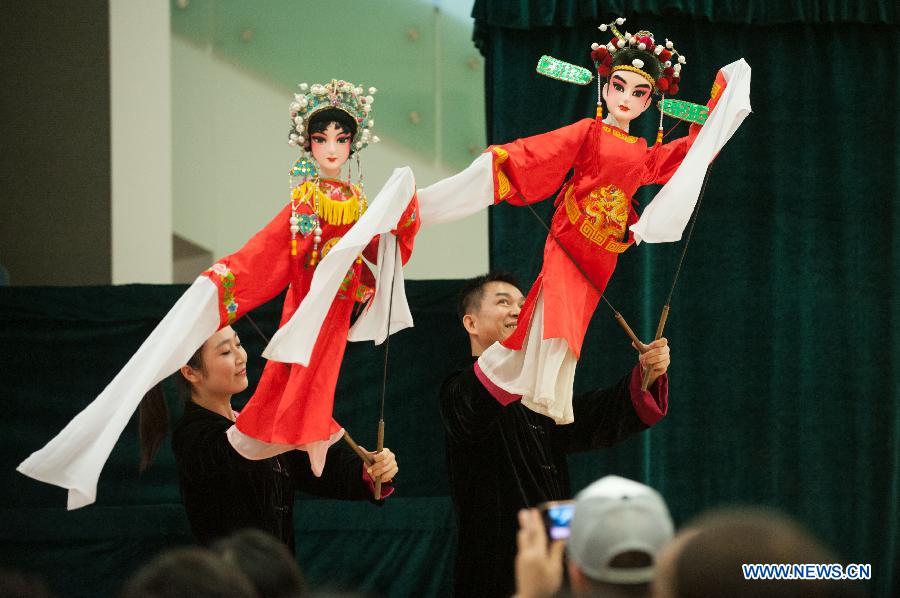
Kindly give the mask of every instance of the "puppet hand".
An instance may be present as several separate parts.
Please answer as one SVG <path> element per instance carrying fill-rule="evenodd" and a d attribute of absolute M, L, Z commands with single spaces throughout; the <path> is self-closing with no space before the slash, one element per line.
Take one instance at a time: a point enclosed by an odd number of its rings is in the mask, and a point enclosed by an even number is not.
<path fill-rule="evenodd" d="M 369 476 L 376 482 L 380 475 L 382 483 L 386 483 L 391 481 L 395 477 L 399 470 L 395 455 L 391 450 L 385 447 L 380 453 L 366 451 L 372 458 L 374 463 L 366 469 Z"/>
<path fill-rule="evenodd" d="M 639 359 L 642 368 L 646 370 L 650 369 L 649 383 L 652 384 L 661 376 L 665 374 L 670 364 L 670 352 L 667 339 L 664 337 L 647 344 L 648 350 L 640 354 Z"/>
<path fill-rule="evenodd" d="M 523 509 L 518 512 L 520 527 L 517 536 L 518 550 L 515 561 L 516 587 L 516 598 L 542 598 L 555 595 L 562 585 L 564 540 L 554 541 L 549 548 L 545 528 L 538 509 Z"/>

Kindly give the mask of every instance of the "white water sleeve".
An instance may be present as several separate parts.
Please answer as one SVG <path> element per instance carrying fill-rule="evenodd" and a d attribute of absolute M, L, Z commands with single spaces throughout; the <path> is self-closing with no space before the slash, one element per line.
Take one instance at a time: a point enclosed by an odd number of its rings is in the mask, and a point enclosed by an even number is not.
<path fill-rule="evenodd" d="M 751 73 L 750 65 L 742 58 L 720 69 L 726 79 L 726 86 L 722 96 L 713 110 L 681 164 L 671 178 L 644 210 L 640 218 L 630 229 L 634 234 L 637 243 L 644 241 L 650 243 L 679 241 L 695 206 L 709 164 L 734 133 L 751 110 L 749 96 Z"/>
<path fill-rule="evenodd" d="M 348 341 L 361 341 L 372 340 L 377 344 L 383 343 L 388 334 L 388 315 L 390 311 L 390 335 L 413 325 L 412 315 L 406 298 L 402 264 L 399 253 L 398 241 L 392 233 L 385 233 L 380 236 L 379 243 L 377 269 L 375 273 L 376 281 L 376 294 L 363 313 L 349 330 Z"/>
<path fill-rule="evenodd" d="M 390 234 L 415 193 L 415 184 L 412 172 L 408 167 L 397 168 L 374 199 L 365 213 L 338 242 L 318 265 L 307 294 L 289 321 L 276 332 L 263 354 L 265 358 L 281 362 L 308 365 L 313 348 L 321 330 L 322 324 L 342 282 L 353 262 L 375 236 L 387 234 L 391 240 L 381 239 L 379 246 L 380 255 L 386 243 L 394 244 Z M 392 325 L 393 332 L 413 325 L 401 280 L 394 287 L 399 287 L 403 302 L 394 305 L 396 327 Z M 388 292 L 391 280 L 377 280 L 376 292 Z M 393 267 L 385 269 L 380 267 L 378 272 L 383 276 L 394 271 Z M 374 315 L 366 325 L 376 327 L 379 323 Z M 401 315 L 406 318 L 403 322 L 398 321 Z"/>
<path fill-rule="evenodd" d="M 422 226 L 427 226 L 457 220 L 478 212 L 493 204 L 492 154 L 487 152 L 475 159 L 472 164 L 462 171 L 418 191 L 419 206 Z"/>
<path fill-rule="evenodd" d="M 270 458 L 292 450 L 301 450 L 308 453 L 311 469 L 315 477 L 321 477 L 325 463 L 328 449 L 336 442 L 342 438 L 345 433 L 344 427 L 334 433 L 327 439 L 300 445 L 293 445 L 263 442 L 245 434 L 232 425 L 226 431 L 226 436 L 233 449 L 244 458 L 250 460 L 260 460 Z"/>
<path fill-rule="evenodd" d="M 205 277 L 198 277 L 177 302 L 128 362 L 98 397 L 87 406 L 56 436 L 41 449 L 33 453 L 17 467 L 18 471 L 34 479 L 68 489 L 67 509 L 71 510 L 91 504 L 96 501 L 96 488 L 100 473 L 121 433 L 143 397 L 151 388 L 185 364 L 199 347 L 219 328 L 218 291 L 214 283 Z"/>

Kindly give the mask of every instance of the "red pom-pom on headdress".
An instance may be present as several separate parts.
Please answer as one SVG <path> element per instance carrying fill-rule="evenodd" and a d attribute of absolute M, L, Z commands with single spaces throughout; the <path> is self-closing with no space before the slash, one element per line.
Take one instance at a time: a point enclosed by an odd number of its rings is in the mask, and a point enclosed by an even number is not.
<path fill-rule="evenodd" d="M 645 51 L 646 50 L 652 51 L 655 46 L 654 40 L 648 35 L 640 35 L 635 37 L 636 44 L 644 43 L 645 47 Z"/>
<path fill-rule="evenodd" d="M 600 46 L 592 51 L 591 56 L 592 60 L 596 63 L 604 62 L 609 56 L 611 59 L 608 49 L 604 46 Z"/>

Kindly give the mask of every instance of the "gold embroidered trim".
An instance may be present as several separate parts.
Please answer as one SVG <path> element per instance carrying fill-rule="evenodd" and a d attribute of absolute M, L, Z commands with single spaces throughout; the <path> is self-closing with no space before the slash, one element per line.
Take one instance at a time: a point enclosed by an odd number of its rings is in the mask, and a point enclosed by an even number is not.
<path fill-rule="evenodd" d="M 654 78 L 645 71 L 631 65 L 620 65 L 613 68 L 612 71 L 613 73 L 617 71 L 624 70 L 628 71 L 633 72 L 642 76 L 649 82 L 651 86 L 655 86 L 656 82 Z"/>
<path fill-rule="evenodd" d="M 511 185 L 508 178 L 499 165 L 505 162 L 508 158 L 508 152 L 499 147 L 494 147 L 490 149 L 494 155 L 493 166 L 497 181 L 497 193 L 502 200 L 504 198 L 510 193 Z"/>
<path fill-rule="evenodd" d="M 613 183 L 604 187 L 593 189 L 583 203 L 583 211 L 587 217 L 593 218 L 592 225 L 600 231 L 603 235 L 616 240 L 621 240 L 625 234 L 629 210 L 629 202 L 626 194 Z"/>
<path fill-rule="evenodd" d="M 604 124 L 602 127 L 602 131 L 612 134 L 612 135 L 629 143 L 636 143 L 638 139 L 636 136 L 631 136 L 616 128 L 614 128 L 608 125 Z"/>
<path fill-rule="evenodd" d="M 596 189 L 589 196 L 590 205 L 586 205 L 584 211 L 578 206 L 574 192 L 574 185 L 570 185 L 565 194 L 564 201 L 566 212 L 570 222 L 573 226 L 584 216 L 583 220 L 578 227 L 579 233 L 592 243 L 597 245 L 601 248 L 614 253 L 622 253 L 631 246 L 633 242 L 619 242 L 612 233 L 623 234 L 624 229 L 615 225 L 624 226 L 622 209 L 625 205 L 624 219 L 627 220 L 628 208 L 628 199 L 623 192 L 614 185 Z M 601 219 L 607 219 L 605 226 L 600 224 Z M 611 219 L 608 214 L 613 214 Z"/>
<path fill-rule="evenodd" d="M 324 244 L 321 250 L 321 257 L 320 261 L 325 258 L 325 257 L 330 251 L 333 247 L 342 237 L 338 236 L 330 239 Z"/>
<path fill-rule="evenodd" d="M 497 170 L 498 192 L 501 198 L 505 198 L 509 194 L 511 186 L 505 174 L 502 170 Z"/>
<path fill-rule="evenodd" d="M 588 241 L 597 245 L 604 249 L 614 253 L 621 253 L 628 249 L 632 243 L 628 242 L 625 243 L 616 241 L 608 236 L 602 231 L 593 226 L 587 219 L 580 226 L 579 231 Z"/>
<path fill-rule="evenodd" d="M 714 82 L 711 89 L 710 95 L 711 99 L 716 99 L 721 91 L 721 86 L 717 83 L 719 82 Z"/>
<path fill-rule="evenodd" d="M 574 185 L 570 185 L 566 192 L 564 199 L 564 202 L 567 214 L 571 224 L 575 225 L 580 217 L 581 213 L 574 198 Z"/>

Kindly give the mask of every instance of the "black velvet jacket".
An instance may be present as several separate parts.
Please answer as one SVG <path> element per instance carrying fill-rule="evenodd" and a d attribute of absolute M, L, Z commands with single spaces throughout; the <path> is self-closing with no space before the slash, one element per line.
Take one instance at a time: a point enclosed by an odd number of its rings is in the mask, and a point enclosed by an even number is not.
<path fill-rule="evenodd" d="M 230 446 L 225 433 L 234 422 L 189 401 L 185 406 L 184 414 L 173 432 L 172 444 L 178 470 L 180 488 L 191 529 L 198 542 L 205 545 L 221 537 L 246 527 L 258 528 L 273 534 L 294 551 L 293 507 L 295 490 L 299 490 L 322 497 L 353 500 L 374 500 L 370 487 L 364 480 L 362 463 L 357 455 L 341 442 L 329 448 L 323 475 L 317 478 L 312 474 L 307 453 L 302 451 L 290 451 L 272 458 L 254 461 L 243 458 Z"/>
<path fill-rule="evenodd" d="M 457 517 L 458 543 L 454 580 L 456 596 L 475 597 L 511 596 L 514 592 L 514 565 L 518 509 L 535 506 L 544 501 L 570 498 L 567 454 L 616 444 L 635 433 L 647 428 L 635 411 L 630 394 L 630 374 L 608 389 L 586 393 L 573 399 L 574 423 L 560 426 L 548 417 L 532 412 L 517 401 L 504 407 L 493 398 L 476 378 L 472 365 L 450 375 L 442 384 L 440 405 L 446 438 L 451 493 Z"/>

